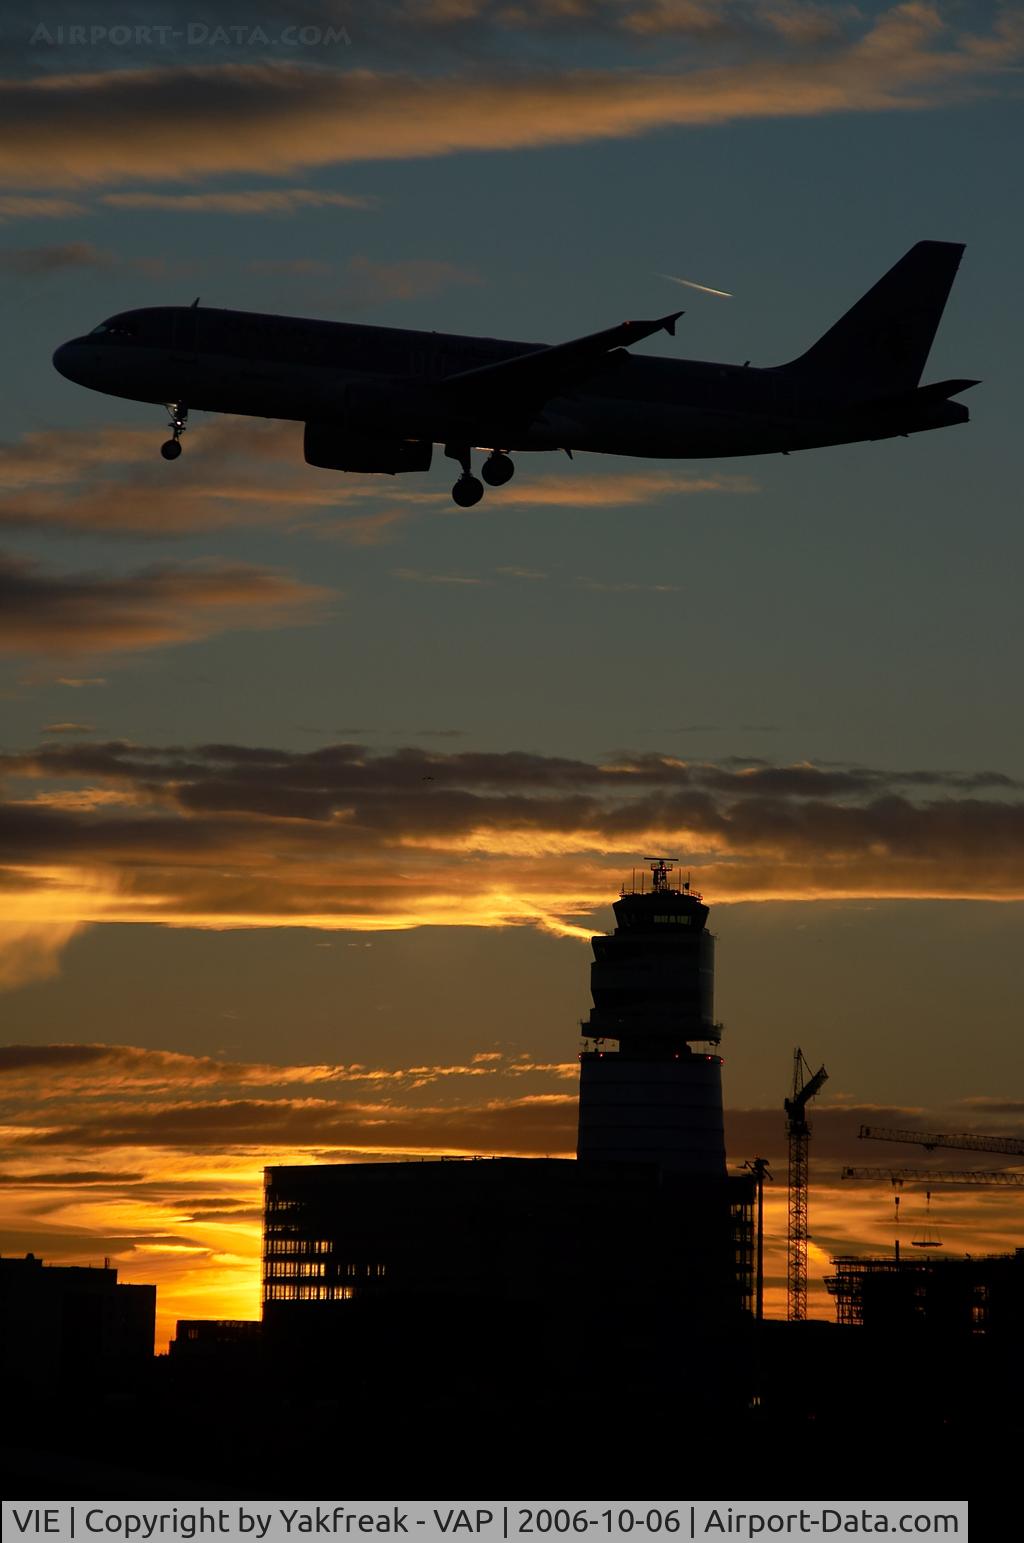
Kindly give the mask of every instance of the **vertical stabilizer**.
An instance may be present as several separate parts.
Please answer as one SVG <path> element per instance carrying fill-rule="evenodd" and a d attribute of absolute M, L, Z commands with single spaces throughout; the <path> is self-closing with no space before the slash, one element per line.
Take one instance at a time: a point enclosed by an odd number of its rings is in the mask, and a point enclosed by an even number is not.
<path fill-rule="evenodd" d="M 782 367 L 789 374 L 863 394 L 890 393 L 913 390 L 919 381 L 965 247 L 959 243 L 923 241 L 917 243 L 838 321 L 802 356 Z"/>

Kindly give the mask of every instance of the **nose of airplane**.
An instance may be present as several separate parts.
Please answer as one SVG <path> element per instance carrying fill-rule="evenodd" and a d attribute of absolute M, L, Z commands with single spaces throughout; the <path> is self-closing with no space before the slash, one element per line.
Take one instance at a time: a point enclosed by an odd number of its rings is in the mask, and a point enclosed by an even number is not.
<path fill-rule="evenodd" d="M 73 365 L 73 358 L 76 347 L 75 342 L 66 342 L 58 347 L 53 354 L 52 362 L 56 370 L 67 379 L 74 380 Z"/>

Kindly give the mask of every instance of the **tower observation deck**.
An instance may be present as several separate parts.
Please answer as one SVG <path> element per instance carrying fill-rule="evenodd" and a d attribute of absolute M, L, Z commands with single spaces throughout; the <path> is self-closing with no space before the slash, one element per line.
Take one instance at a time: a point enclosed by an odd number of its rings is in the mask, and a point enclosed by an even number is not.
<path fill-rule="evenodd" d="M 592 939 L 591 991 L 594 1005 L 583 1031 L 593 1043 L 581 1055 L 578 1156 L 580 1160 L 655 1162 L 664 1169 L 696 1176 L 726 1175 L 721 1084 L 721 1057 L 710 1048 L 719 1042 L 722 1030 L 713 1017 L 714 939 L 707 929 L 708 909 L 700 895 L 671 883 L 675 860 L 650 857 L 651 883 L 625 889 L 614 906 L 615 931 Z"/>

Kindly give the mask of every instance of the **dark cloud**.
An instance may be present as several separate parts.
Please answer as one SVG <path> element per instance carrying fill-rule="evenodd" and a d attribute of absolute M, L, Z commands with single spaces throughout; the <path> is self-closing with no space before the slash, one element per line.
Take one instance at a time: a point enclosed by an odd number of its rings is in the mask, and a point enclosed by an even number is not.
<path fill-rule="evenodd" d="M 260 627 L 295 624 L 318 615 L 327 592 L 277 572 L 248 564 L 203 561 L 182 565 L 158 564 L 130 574 L 56 574 L 37 563 L 0 555 L 0 650 L 8 653 L 95 654 L 144 649 L 192 641 L 236 627 Z"/>
<path fill-rule="evenodd" d="M 245 215 L 284 215 L 312 208 L 342 208 L 365 209 L 373 207 L 376 201 L 369 196 L 300 188 L 264 188 L 202 193 L 174 194 L 147 192 L 128 192 L 102 195 L 99 202 L 108 207 L 124 210 L 172 213 L 213 213 Z M 4 207 L 0 200 L 0 215 Z"/>
<path fill-rule="evenodd" d="M 881 897 L 1024 899 L 1024 804 L 1012 779 L 993 772 L 887 771 L 881 768 L 686 761 L 676 756 L 615 754 L 600 762 L 515 752 L 450 751 L 428 745 L 376 752 L 361 743 L 340 743 L 305 752 L 225 744 L 168 746 L 51 741 L 31 752 L 0 756 L 10 792 L 0 808 L 0 859 L 22 892 L 34 866 L 42 896 L 64 867 L 88 874 L 105 897 L 94 912 L 86 889 L 81 919 L 312 925 L 535 924 L 579 936 L 589 914 L 639 850 L 672 850 L 716 900 Z"/>
<path fill-rule="evenodd" d="M 0 223 L 24 219 L 69 218 L 89 213 L 86 206 L 68 199 L 51 197 L 37 197 L 21 195 L 0 195 Z"/>
<path fill-rule="evenodd" d="M 83 1147 L 90 1149 L 164 1146 L 185 1149 L 281 1146 L 303 1148 L 316 1144 L 347 1150 L 384 1147 L 393 1151 L 435 1150 L 439 1151 L 553 1153 L 576 1150 L 576 1095 L 548 1095 L 476 1107 L 427 1109 L 375 1104 L 369 1105 L 313 1099 L 223 1100 L 140 1109 L 109 1108 L 90 1118 L 73 1120 L 47 1130 L 28 1133 L 17 1141 L 18 1148 Z"/>
<path fill-rule="evenodd" d="M 137 1103 L 112 1094 L 91 1107 L 59 1102 L 47 1110 L 45 1128 L 39 1108 L 8 1114 L 12 1153 L 52 1148 L 93 1150 L 126 1148 L 230 1151 L 271 1148 L 363 1152 L 571 1153 L 576 1147 L 576 1087 L 563 1081 L 559 1091 L 462 1103 L 459 1107 L 384 1097 L 356 1100 L 315 1097 L 235 1098 L 225 1095 L 230 1077 L 210 1086 L 207 1097 L 162 1102 L 149 1097 Z M 895 1151 L 858 1138 L 864 1122 L 903 1128 L 921 1121 L 922 1110 L 895 1106 L 823 1104 L 814 1111 L 813 1159 L 818 1178 L 839 1184 L 843 1166 L 950 1170 L 977 1167 L 978 1153 Z M 775 1163 L 775 1182 L 784 1183 L 785 1123 L 782 1108 L 727 1110 L 728 1146 L 736 1161 L 762 1153 Z M 239 1197 L 206 1195 L 180 1201 L 190 1213 L 222 1212 L 240 1203 Z M 112 1182 L 99 1170 L 87 1179 L 72 1177 L 71 1183 Z M 977 1135 L 991 1134 L 990 1123 L 965 1122 Z M 35 1175 L 32 1182 L 51 1183 L 49 1175 Z M 1016 1134 L 1024 1137 L 1017 1109 Z M 17 1134 L 20 1120 L 27 1122 L 24 1135 Z M 7 1183 L 27 1182 L 8 1174 Z"/>
<path fill-rule="evenodd" d="M 14 1044 L 0 1047 L 0 1074 L 7 1072 L 18 1072 L 30 1069 L 62 1070 L 70 1067 L 91 1066 L 108 1060 L 122 1048 L 99 1045 L 77 1044 L 59 1044 L 31 1046 Z"/>
<path fill-rule="evenodd" d="M 11 1186 L 41 1187 L 90 1186 L 132 1184 L 142 1180 L 144 1175 L 140 1173 L 127 1171 L 71 1169 L 26 1173 L 0 1172 L 0 1185 Z"/>
<path fill-rule="evenodd" d="M 117 741 L 44 745 L 33 753 L 0 757 L 0 770 L 32 776 L 99 776 L 123 783 L 173 784 L 178 802 L 191 809 L 222 806 L 225 790 L 234 788 L 244 811 L 248 794 L 289 793 L 344 801 L 353 796 L 415 791 L 426 772 L 445 790 L 470 797 L 535 798 L 539 821 L 552 806 L 540 800 L 551 795 L 588 801 L 577 811 L 589 817 L 599 812 L 590 799 L 619 799 L 623 809 L 638 807 L 646 819 L 650 799 L 682 799 L 679 815 L 709 814 L 724 799 L 736 820 L 751 808 L 770 834 L 782 821 L 799 822 L 809 810 L 814 818 L 870 818 L 880 829 L 887 819 L 926 811 L 1011 813 L 1019 805 L 1006 799 L 987 803 L 955 796 L 987 788 L 1007 793 L 1019 791 L 1021 783 L 999 772 L 907 771 L 812 764 L 773 765 L 763 761 L 728 765 L 650 753 L 618 753 L 600 762 L 523 752 L 435 751 L 412 746 L 376 752 L 359 743 L 340 743 L 305 751 L 215 743 L 186 747 L 149 746 Z M 911 803 L 911 790 L 943 795 L 926 803 Z M 420 730 L 419 734 L 452 735 L 458 730 Z M 515 802 L 505 806 L 518 816 L 523 806 Z"/>
<path fill-rule="evenodd" d="M 49 1260 L 56 1254 L 66 1258 L 70 1255 L 95 1263 L 104 1256 L 123 1256 L 155 1247 L 171 1246 L 175 1248 L 188 1247 L 205 1252 L 206 1245 L 174 1233 L 132 1230 L 118 1231 L 101 1229 L 93 1230 L 44 1223 L 35 1225 L 30 1229 L 0 1229 L 0 1252 L 14 1254 L 30 1252 Z"/>
<path fill-rule="evenodd" d="M 263 1212 L 261 1207 L 230 1206 L 223 1209 L 197 1210 L 188 1214 L 187 1220 L 204 1225 L 219 1222 L 236 1223 L 245 1222 L 262 1224 Z"/>
<path fill-rule="evenodd" d="M 89 268 L 103 268 L 111 266 L 116 260 L 112 253 L 100 250 L 89 242 L 78 241 L 68 243 L 19 249 L 10 249 L 0 252 L 0 273 L 21 277 L 35 277 L 46 276 L 62 270 Z"/>

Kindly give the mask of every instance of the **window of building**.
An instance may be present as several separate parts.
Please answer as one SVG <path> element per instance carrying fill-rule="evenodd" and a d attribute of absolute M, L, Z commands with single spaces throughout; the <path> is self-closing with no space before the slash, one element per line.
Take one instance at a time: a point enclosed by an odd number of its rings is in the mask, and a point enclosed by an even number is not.
<path fill-rule="evenodd" d="M 268 1279 L 279 1279 L 307 1277 L 320 1277 L 324 1276 L 326 1265 L 322 1262 L 303 1260 L 286 1260 L 273 1260 L 268 1267 Z"/>
<path fill-rule="evenodd" d="M 350 1286 L 335 1285 L 323 1282 L 267 1282 L 264 1293 L 264 1301 L 340 1301 L 351 1300 L 354 1296 L 354 1289 Z"/>

